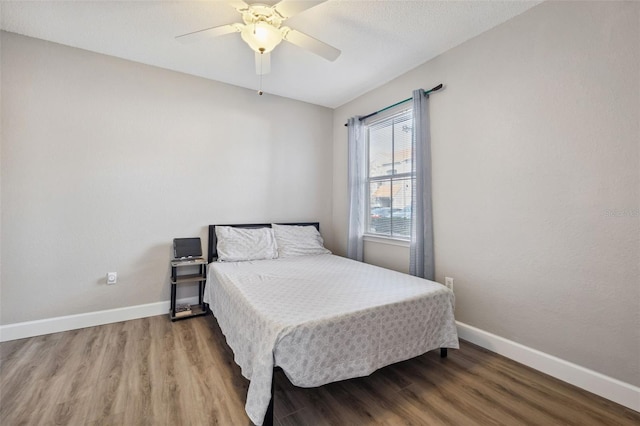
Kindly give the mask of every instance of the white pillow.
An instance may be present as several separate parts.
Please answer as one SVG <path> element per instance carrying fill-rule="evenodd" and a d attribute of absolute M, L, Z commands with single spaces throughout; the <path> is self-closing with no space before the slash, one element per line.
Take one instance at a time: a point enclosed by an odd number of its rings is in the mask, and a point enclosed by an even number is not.
<path fill-rule="evenodd" d="M 332 253 L 323 246 L 323 240 L 317 229 L 313 226 L 282 225 L 272 224 L 273 229 L 277 245 L 278 257 L 286 257 L 310 255 L 329 254 Z"/>
<path fill-rule="evenodd" d="M 269 228 L 259 228 L 255 229 L 247 228 L 241 228 L 226 226 L 216 226 L 215 230 L 217 238 L 217 247 L 218 261 L 227 261 L 229 262 L 254 260 L 273 259 L 278 257 L 277 248 L 273 230 Z"/>

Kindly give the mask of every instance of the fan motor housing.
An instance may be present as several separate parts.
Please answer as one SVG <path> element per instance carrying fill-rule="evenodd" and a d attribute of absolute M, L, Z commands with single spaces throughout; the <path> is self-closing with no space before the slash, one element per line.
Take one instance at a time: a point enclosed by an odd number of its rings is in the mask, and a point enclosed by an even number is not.
<path fill-rule="evenodd" d="M 245 24 L 249 25 L 261 22 L 265 22 L 279 29 L 284 19 L 277 11 L 274 7 L 261 4 L 251 4 L 248 9 L 241 11 L 243 20 Z"/>

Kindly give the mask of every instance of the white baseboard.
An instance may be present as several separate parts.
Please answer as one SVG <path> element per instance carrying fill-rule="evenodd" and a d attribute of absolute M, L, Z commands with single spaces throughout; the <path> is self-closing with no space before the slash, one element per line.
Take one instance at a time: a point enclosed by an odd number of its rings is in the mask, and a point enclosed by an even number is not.
<path fill-rule="evenodd" d="M 0 326 L 0 342 L 13 340 L 83 328 L 147 317 L 168 314 L 170 307 L 170 301 L 164 301 L 153 303 L 73 315 L 57 317 L 46 319 L 10 324 Z M 189 303 L 194 304 L 198 302 L 197 296 L 178 300 L 177 303 Z"/>
<path fill-rule="evenodd" d="M 458 333 L 460 338 L 554 377 L 629 408 L 640 412 L 640 387 L 635 386 L 542 352 L 463 323 L 457 322 Z"/>

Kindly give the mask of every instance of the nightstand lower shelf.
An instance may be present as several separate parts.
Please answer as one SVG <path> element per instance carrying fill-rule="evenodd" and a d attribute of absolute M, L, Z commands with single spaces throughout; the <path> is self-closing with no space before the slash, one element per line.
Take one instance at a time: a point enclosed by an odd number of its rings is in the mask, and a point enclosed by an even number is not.
<path fill-rule="evenodd" d="M 180 315 L 179 312 L 177 316 L 173 310 L 170 314 L 170 319 L 173 321 L 199 316 L 206 315 L 207 312 L 204 304 L 190 304 L 191 309 L 190 313 Z"/>

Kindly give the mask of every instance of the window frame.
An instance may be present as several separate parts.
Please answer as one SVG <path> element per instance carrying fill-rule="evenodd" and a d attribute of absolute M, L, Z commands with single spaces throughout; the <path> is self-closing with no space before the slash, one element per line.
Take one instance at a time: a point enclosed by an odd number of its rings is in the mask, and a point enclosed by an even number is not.
<path fill-rule="evenodd" d="M 399 181 L 410 180 L 410 184 L 412 189 L 411 196 L 411 205 L 413 205 L 416 174 L 413 166 L 415 149 L 414 145 L 413 128 L 412 106 L 404 106 L 399 108 L 395 108 L 383 116 L 372 120 L 365 123 L 365 145 L 366 167 L 365 191 L 366 203 L 365 231 L 364 234 L 367 240 L 373 241 L 378 239 L 394 240 L 400 242 L 402 246 L 410 241 L 410 235 L 401 235 L 393 233 L 393 185 L 395 181 Z M 371 177 L 370 138 L 370 130 L 383 123 L 399 119 L 404 116 L 408 116 L 408 120 L 411 120 L 411 167 L 409 172 L 395 173 L 395 136 L 394 127 L 399 124 L 394 123 L 390 124 L 391 128 L 391 163 L 392 173 Z M 390 188 L 390 202 L 389 233 L 372 232 L 371 215 L 371 184 L 377 182 L 389 182 Z M 412 209 L 408 220 L 412 221 L 413 209 Z"/>

